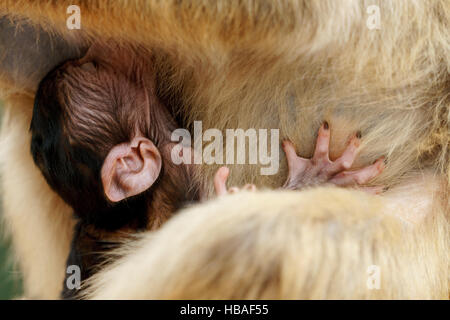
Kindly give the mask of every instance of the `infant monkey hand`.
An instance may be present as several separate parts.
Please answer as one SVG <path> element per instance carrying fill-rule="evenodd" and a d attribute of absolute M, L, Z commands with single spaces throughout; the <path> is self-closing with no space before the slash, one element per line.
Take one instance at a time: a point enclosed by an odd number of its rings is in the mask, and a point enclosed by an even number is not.
<path fill-rule="evenodd" d="M 385 169 L 384 158 L 383 156 L 371 165 L 357 170 L 349 171 L 357 155 L 357 150 L 360 144 L 360 133 L 356 133 L 351 139 L 347 147 L 341 156 L 334 161 L 330 161 L 329 156 L 329 150 L 330 132 L 328 123 L 325 121 L 319 130 L 313 157 L 308 159 L 297 156 L 294 145 L 288 140 L 283 141 L 283 148 L 287 158 L 288 168 L 288 176 L 283 188 L 287 189 L 296 190 L 311 186 L 328 183 L 345 187 L 356 187 L 364 191 L 377 194 L 383 191 L 383 186 L 371 187 L 360 187 L 380 174 Z"/>
<path fill-rule="evenodd" d="M 227 194 L 233 194 L 238 192 L 242 190 L 237 187 L 232 187 L 228 189 L 227 190 L 226 183 L 227 179 L 229 175 L 229 170 L 228 168 L 223 166 L 218 169 L 215 175 L 214 180 L 214 185 L 215 191 L 217 196 L 219 196 Z M 257 187 L 253 184 L 247 184 L 241 189 L 244 190 L 251 191 L 255 191 Z"/>
<path fill-rule="evenodd" d="M 377 194 L 383 192 L 383 186 L 369 187 L 363 187 L 364 184 L 381 174 L 385 167 L 383 156 L 371 165 L 357 170 L 349 171 L 357 155 L 357 150 L 360 144 L 360 134 L 356 133 L 351 139 L 343 154 L 339 158 L 334 161 L 329 160 L 329 150 L 330 132 L 328 123 L 324 122 L 319 131 L 314 154 L 311 159 L 302 158 L 297 156 L 294 145 L 286 139 L 283 143 L 283 148 L 287 158 L 288 166 L 288 177 L 282 188 L 293 190 L 299 190 L 304 188 L 328 183 L 344 187 L 355 187 L 367 192 Z M 229 175 L 229 169 L 226 167 L 220 167 L 216 173 L 214 179 L 214 185 L 215 191 L 218 196 L 228 194 L 232 194 L 240 191 L 241 189 L 237 187 L 226 188 L 226 182 Z M 251 184 L 246 184 L 241 190 L 256 191 L 256 186 Z"/>

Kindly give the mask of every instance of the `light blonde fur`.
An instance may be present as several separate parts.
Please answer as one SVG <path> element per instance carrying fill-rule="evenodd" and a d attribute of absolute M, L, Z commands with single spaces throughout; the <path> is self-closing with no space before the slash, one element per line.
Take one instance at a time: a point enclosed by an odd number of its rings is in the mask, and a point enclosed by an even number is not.
<path fill-rule="evenodd" d="M 71 240 L 74 223 L 71 219 L 71 209 L 61 201 L 59 197 L 48 187 L 38 169 L 31 165 L 32 161 L 29 146 L 30 140 L 29 127 L 31 113 L 28 107 L 32 105 L 32 98 L 25 96 L 14 95 L 9 97 L 6 108 L 10 108 L 4 116 L 2 127 L 2 137 L 0 141 L 2 177 L 1 189 L 3 194 L 3 206 L 5 226 L 12 237 L 14 249 L 14 254 L 24 278 L 24 291 L 27 297 L 39 299 L 53 299 L 59 296 L 64 278 L 64 271 Z"/>
<path fill-rule="evenodd" d="M 182 211 L 158 231 L 145 235 L 142 239 L 123 246 L 116 254 L 125 255 L 91 279 L 91 285 L 85 292 L 87 298 L 100 299 L 377 299 L 427 299 L 446 298 L 448 291 L 446 273 L 442 268 L 442 260 L 448 261 L 448 254 L 437 259 L 434 252 L 449 249 L 443 223 L 439 215 L 413 228 L 386 214 L 384 199 L 342 189 L 319 188 L 298 193 L 289 191 L 246 193 L 225 197 L 206 204 Z M 380 289 L 370 288 L 370 266 L 380 267 Z M 416 231 L 423 234 L 419 239 L 416 235 Z M 433 229 L 438 232 L 431 237 Z"/>
<path fill-rule="evenodd" d="M 52 34 L 59 34 L 75 46 L 97 39 L 113 39 L 141 45 L 154 52 L 161 77 L 160 93 L 175 96 L 182 102 L 178 111 L 188 125 L 195 120 L 203 120 L 203 128 L 280 128 L 280 137 L 292 139 L 300 155 L 307 157 L 312 154 L 317 127 L 325 119 L 331 124 L 331 157 L 336 158 L 343 149 L 349 136 L 358 130 L 362 131 L 363 139 L 356 167 L 366 165 L 384 154 L 388 159 L 387 169 L 372 183 L 385 185 L 393 189 L 401 186 L 407 176 L 416 174 L 426 169 L 439 179 L 445 176 L 450 182 L 449 148 L 450 96 L 450 2 L 437 0 L 397 1 L 310 1 L 296 0 L 274 1 L 140 1 L 91 1 L 81 3 L 82 29 L 78 31 L 67 31 L 65 10 L 73 1 L 4 1 L 0 2 L 0 14 L 6 14 L 20 26 L 20 21 L 26 20 Z M 0 86 L 8 102 L 11 123 L 3 133 L 2 157 L 5 164 L 3 171 L 28 178 L 19 188 L 5 179 L 6 218 L 18 253 L 18 260 L 24 275 L 26 288 L 40 288 L 25 293 L 43 297 L 56 297 L 54 288 L 59 284 L 59 274 L 42 271 L 39 263 L 21 252 L 38 252 L 49 256 L 46 267 L 52 270 L 60 270 L 67 245 L 67 233 L 62 233 L 56 221 L 68 226 L 71 218 L 57 210 L 50 210 L 59 220 L 49 219 L 49 198 L 62 207 L 61 201 L 53 197 L 35 170 L 28 154 L 28 143 L 25 136 L 32 105 L 31 100 L 17 100 L 7 97 L 7 93 L 15 92 L 33 94 L 34 88 L 14 80 L 13 76 L 4 74 Z M 287 172 L 284 158 L 277 176 L 259 176 L 259 166 L 232 165 L 230 184 L 254 183 L 260 187 L 280 186 Z M 373 3 L 380 6 L 381 30 L 369 30 L 366 26 L 367 15 L 366 8 Z M 53 244 L 39 240 L 42 233 L 34 228 L 35 220 L 20 218 L 33 215 L 48 230 L 57 230 L 48 239 L 57 239 Z M 437 245 L 436 250 L 428 253 L 436 259 L 445 254 L 431 231 L 424 249 Z M 200 177 L 212 191 L 211 178 L 217 167 L 204 165 Z M 21 215 L 25 199 L 36 203 Z M 38 285 L 44 277 L 49 284 L 55 276 L 55 283 L 46 287 Z M 386 249 L 385 258 L 390 260 L 395 253 Z M 22 229 L 29 230 L 26 237 L 21 237 Z M 448 193 L 445 188 L 444 202 L 448 204 Z M 34 172 L 34 178 L 29 178 L 28 172 Z"/>

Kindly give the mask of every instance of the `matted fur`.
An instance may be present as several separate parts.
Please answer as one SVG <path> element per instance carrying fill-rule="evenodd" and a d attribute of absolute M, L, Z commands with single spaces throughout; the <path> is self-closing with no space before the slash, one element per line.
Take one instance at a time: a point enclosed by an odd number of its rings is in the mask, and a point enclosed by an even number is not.
<path fill-rule="evenodd" d="M 382 184 L 394 189 L 404 181 L 404 177 L 427 168 L 437 177 L 445 175 L 450 182 L 449 148 L 450 96 L 450 1 L 336 1 L 332 0 L 312 1 L 302 0 L 268 1 L 144 1 L 131 3 L 127 1 L 92 1 L 81 4 L 82 30 L 69 32 L 65 27 L 66 9 L 71 1 L 23 1 L 0 1 L 0 14 L 7 14 L 19 27 L 22 20 L 41 27 L 50 34 L 58 34 L 77 47 L 99 38 L 140 44 L 155 53 L 161 81 L 160 94 L 170 97 L 176 96 L 177 110 L 187 126 L 195 120 L 203 120 L 203 128 L 280 128 L 280 136 L 292 139 L 300 155 L 307 157 L 312 154 L 317 127 L 325 119 L 331 125 L 331 157 L 336 158 L 344 148 L 348 137 L 359 129 L 362 133 L 361 152 L 355 167 L 366 165 L 383 155 L 387 156 L 388 166 L 372 184 Z M 50 210 L 57 220 L 49 219 L 48 201 L 50 193 L 40 177 L 30 178 L 28 172 L 36 172 L 27 153 L 26 126 L 32 107 L 32 100 L 7 98 L 6 93 L 15 92 L 33 94 L 34 87 L 23 84 L 13 75 L 4 73 L 5 87 L 1 82 L 11 119 L 7 129 L 3 129 L 2 157 L 6 204 L 5 217 L 9 225 L 25 282 L 27 294 L 43 297 L 56 297 L 59 278 L 53 270 L 60 270 L 65 250 L 67 234 L 62 234 L 54 222 L 71 219 L 57 210 Z M 285 178 L 286 164 L 284 160 L 277 176 L 259 176 L 259 166 L 232 166 L 230 183 L 236 185 L 251 182 L 259 186 L 275 187 L 281 185 Z M 380 5 L 381 30 L 368 30 L 366 8 L 371 4 Z M 21 218 L 25 213 L 50 230 L 59 230 L 48 237 L 57 240 L 52 244 L 38 240 L 42 235 L 34 220 Z M 204 165 L 200 178 L 212 189 L 211 178 L 217 167 Z M 20 252 L 38 252 L 47 258 L 45 267 Z M 436 250 L 434 258 L 442 257 L 447 252 Z M 429 247 L 439 240 L 430 234 Z M 47 286 L 39 286 L 42 280 L 48 283 L 57 282 Z M 26 205 L 27 201 L 37 201 L 33 207 Z M 448 191 L 444 191 L 444 202 L 448 202 Z M 32 79 L 34 70 L 29 69 L 27 75 Z M 28 229 L 26 237 L 18 236 Z M 386 259 L 394 253 L 386 251 Z"/>

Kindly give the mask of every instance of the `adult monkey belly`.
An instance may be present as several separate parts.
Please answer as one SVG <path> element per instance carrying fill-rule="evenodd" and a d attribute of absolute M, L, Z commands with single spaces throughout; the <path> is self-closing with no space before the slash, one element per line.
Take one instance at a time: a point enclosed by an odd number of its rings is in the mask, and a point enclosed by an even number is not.
<path fill-rule="evenodd" d="M 430 270 L 422 298 L 448 298 L 448 184 L 450 177 L 448 154 L 449 138 L 450 53 L 448 49 L 450 4 L 444 1 L 378 2 L 381 19 L 380 29 L 370 29 L 366 23 L 369 17 L 365 1 L 267 1 L 232 2 L 173 1 L 117 1 L 113 4 L 100 1 L 81 5 L 81 30 L 68 30 L 66 25 L 68 1 L 0 1 L 0 93 L 5 102 L 6 115 L 3 123 L 1 148 L 4 218 L 12 239 L 17 260 L 24 277 L 25 296 L 39 298 L 58 298 L 61 288 L 72 225 L 70 210 L 49 189 L 33 164 L 29 152 L 29 128 L 34 92 L 40 79 L 54 66 L 64 60 L 81 56 L 92 41 L 113 39 L 145 47 L 153 53 L 158 70 L 160 96 L 179 116 L 183 127 L 192 128 L 193 121 L 202 120 L 203 129 L 252 128 L 280 128 L 280 135 L 293 141 L 300 156 L 311 157 L 317 129 L 325 119 L 331 126 L 331 159 L 337 158 L 345 147 L 348 138 L 358 130 L 362 132 L 362 143 L 356 168 L 366 165 L 385 155 L 389 161 L 385 171 L 372 184 L 389 187 L 381 197 L 388 209 L 379 214 L 393 214 L 414 222 L 423 213 L 427 214 L 433 235 L 416 232 L 419 240 L 422 236 L 425 250 L 433 250 L 433 258 L 423 262 Z M 251 182 L 260 187 L 279 187 L 285 179 L 286 163 L 282 158 L 279 174 L 262 177 L 259 165 L 231 165 L 230 185 L 241 185 Z M 202 178 L 208 184 L 218 166 L 204 164 Z M 401 261 L 407 273 L 410 261 Z M 352 296 L 342 287 L 342 297 Z"/>

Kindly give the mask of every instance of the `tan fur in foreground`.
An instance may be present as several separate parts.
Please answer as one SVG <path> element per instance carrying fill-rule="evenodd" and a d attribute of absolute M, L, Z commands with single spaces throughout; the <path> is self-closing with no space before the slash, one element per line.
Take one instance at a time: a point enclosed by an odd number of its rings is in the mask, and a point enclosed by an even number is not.
<path fill-rule="evenodd" d="M 382 198 L 341 189 L 327 188 L 318 188 L 299 193 L 286 191 L 250 193 L 245 193 L 229 196 L 181 212 L 158 231 L 128 245 L 115 253 L 125 256 L 95 276 L 87 297 L 97 299 L 372 299 L 377 298 L 392 299 L 445 298 L 448 291 L 445 274 L 441 269 L 443 260 L 448 261 L 448 255 L 436 260 L 435 250 L 448 250 L 443 221 L 439 218 L 428 219 L 414 230 L 425 234 L 419 241 L 411 227 L 388 215 Z M 380 268 L 380 289 L 371 291 L 367 286 L 372 273 L 367 271 L 374 265 Z M 437 231 L 431 242 L 431 230 Z"/>

